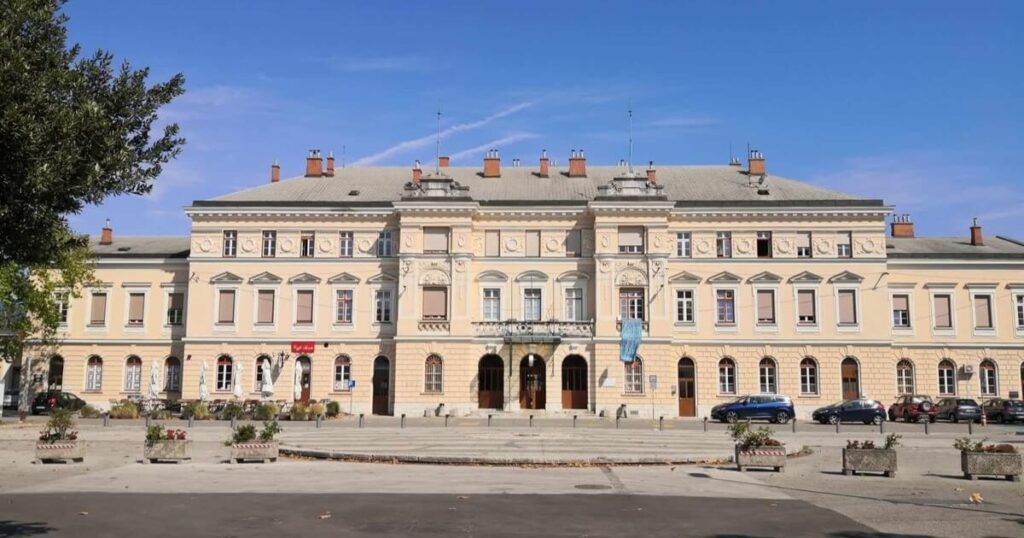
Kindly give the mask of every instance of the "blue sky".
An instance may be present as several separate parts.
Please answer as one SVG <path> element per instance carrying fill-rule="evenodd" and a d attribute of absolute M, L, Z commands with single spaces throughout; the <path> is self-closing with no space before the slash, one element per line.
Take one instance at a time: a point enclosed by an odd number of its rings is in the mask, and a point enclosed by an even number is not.
<path fill-rule="evenodd" d="M 407 166 L 432 159 L 436 106 L 444 109 L 442 152 L 453 156 L 455 164 L 480 164 L 485 148 L 497 146 L 506 162 L 516 157 L 533 166 L 542 147 L 563 163 L 571 148 L 584 148 L 591 163 L 614 163 L 627 156 L 626 109 L 633 103 L 636 163 L 726 164 L 730 145 L 740 155 L 748 142 L 765 154 L 769 172 L 887 201 L 913 216 L 919 234 L 966 235 L 971 216 L 979 216 L 987 232 L 1024 238 L 1024 61 L 1024 2 L 739 2 L 433 2 L 73 1 L 67 6 L 71 38 L 88 50 L 104 48 L 138 66 L 149 66 L 156 80 L 180 71 L 187 77 L 187 93 L 163 111 L 163 119 L 180 123 L 188 144 L 146 197 L 119 197 L 70 218 L 77 231 L 97 233 L 105 218 L 112 218 L 117 234 L 186 234 L 189 224 L 181 209 L 192 201 L 266 183 L 271 162 L 279 158 L 285 178 L 302 174 L 307 148 L 333 152 L 347 161 Z"/>

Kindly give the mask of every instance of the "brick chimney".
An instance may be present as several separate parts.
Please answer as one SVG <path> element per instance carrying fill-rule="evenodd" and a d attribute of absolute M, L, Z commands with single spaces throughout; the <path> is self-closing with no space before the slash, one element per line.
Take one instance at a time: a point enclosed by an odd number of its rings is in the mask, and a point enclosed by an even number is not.
<path fill-rule="evenodd" d="M 448 168 L 450 165 L 450 157 L 448 156 L 440 156 L 438 159 L 438 163 L 440 168 Z"/>
<path fill-rule="evenodd" d="M 984 246 L 982 231 L 982 227 L 978 223 L 978 219 L 975 217 L 972 222 L 972 226 L 970 228 L 970 238 L 972 246 Z"/>
<path fill-rule="evenodd" d="M 417 184 L 419 184 L 422 178 L 422 169 L 420 165 L 420 161 L 416 160 L 414 166 L 412 170 L 412 181 Z"/>
<path fill-rule="evenodd" d="M 545 178 L 549 177 L 549 159 L 547 154 L 546 149 L 543 149 L 539 161 L 539 177 Z"/>
<path fill-rule="evenodd" d="M 112 245 L 112 229 L 110 219 L 106 219 L 104 227 L 102 228 L 100 241 L 99 242 L 100 245 Z"/>
<path fill-rule="evenodd" d="M 280 167 L 279 163 L 275 160 L 271 167 L 271 174 L 270 179 L 271 183 L 276 183 L 280 181 Z"/>
<path fill-rule="evenodd" d="M 891 224 L 891 236 L 895 238 L 914 238 L 914 227 L 909 214 L 904 214 L 902 215 L 894 215 Z"/>
<path fill-rule="evenodd" d="M 652 183 L 656 183 L 656 170 L 653 165 L 653 161 L 649 161 L 648 167 L 646 171 L 647 176 L 647 180 Z"/>
<path fill-rule="evenodd" d="M 315 149 L 310 150 L 306 160 L 306 168 L 305 177 L 319 177 L 323 175 L 323 163 L 319 149 Z"/>
<path fill-rule="evenodd" d="M 329 177 L 333 177 L 335 173 L 335 158 L 332 151 L 330 152 L 327 158 L 327 166 L 325 176 Z"/>
<path fill-rule="evenodd" d="M 757 176 L 765 175 L 766 173 L 765 159 L 762 153 L 755 149 L 750 151 L 748 169 L 748 175 Z"/>
<path fill-rule="evenodd" d="M 584 152 L 582 149 L 578 150 L 573 149 L 569 158 L 568 177 L 586 177 L 586 162 Z"/>
<path fill-rule="evenodd" d="M 500 177 L 500 158 L 498 150 L 493 149 L 488 151 L 484 159 L 483 177 L 488 178 Z"/>

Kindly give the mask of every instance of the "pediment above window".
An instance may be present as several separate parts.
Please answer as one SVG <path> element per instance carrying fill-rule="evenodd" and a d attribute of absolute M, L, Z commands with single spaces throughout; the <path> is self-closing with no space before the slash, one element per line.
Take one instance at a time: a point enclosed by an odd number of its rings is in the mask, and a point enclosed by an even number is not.
<path fill-rule="evenodd" d="M 321 279 L 318 277 L 309 273 L 304 272 L 289 278 L 288 283 L 291 284 L 317 284 L 321 282 Z"/>
<path fill-rule="evenodd" d="M 505 273 L 498 271 L 490 270 L 479 273 L 476 278 L 477 281 L 486 282 L 504 282 L 508 281 L 508 277 Z"/>
<path fill-rule="evenodd" d="M 367 279 L 367 283 L 379 283 L 383 282 L 392 283 L 397 281 L 397 278 L 393 275 L 386 273 L 380 273 Z"/>
<path fill-rule="evenodd" d="M 327 283 L 334 284 L 356 284 L 360 282 L 359 278 L 351 274 L 346 272 L 342 272 L 329 278 Z"/>
<path fill-rule="evenodd" d="M 269 272 L 262 272 L 250 278 L 248 282 L 251 284 L 278 284 L 282 282 L 282 280 L 280 277 Z"/>
<path fill-rule="evenodd" d="M 812 273 L 808 271 L 804 271 L 790 278 L 788 282 L 795 283 L 820 283 L 823 279 L 819 275 Z"/>
<path fill-rule="evenodd" d="M 708 277 L 708 282 L 715 283 L 737 283 L 742 281 L 742 278 L 732 273 L 725 271 L 723 271 L 709 278 Z"/>
<path fill-rule="evenodd" d="M 694 274 L 686 271 L 682 271 L 670 277 L 669 282 L 672 283 L 688 283 L 695 284 L 701 282 L 702 278 Z"/>
<path fill-rule="evenodd" d="M 863 277 L 854 273 L 848 271 L 844 271 L 840 273 L 835 275 L 829 279 L 829 283 L 859 283 L 863 281 Z"/>
<path fill-rule="evenodd" d="M 556 278 L 556 281 L 563 282 L 570 281 L 589 280 L 589 276 L 585 273 L 578 271 L 568 271 L 563 273 Z"/>
<path fill-rule="evenodd" d="M 243 283 L 243 278 L 235 274 L 228 272 L 223 272 L 217 275 L 216 275 L 210 279 L 210 283 Z"/>
<path fill-rule="evenodd" d="M 778 283 L 782 281 L 782 277 L 776 274 L 766 271 L 764 271 L 753 276 L 748 279 L 748 282 L 755 283 Z"/>
<path fill-rule="evenodd" d="M 542 272 L 538 271 L 527 271 L 518 275 L 515 280 L 518 282 L 546 282 L 548 279 L 548 275 Z"/>

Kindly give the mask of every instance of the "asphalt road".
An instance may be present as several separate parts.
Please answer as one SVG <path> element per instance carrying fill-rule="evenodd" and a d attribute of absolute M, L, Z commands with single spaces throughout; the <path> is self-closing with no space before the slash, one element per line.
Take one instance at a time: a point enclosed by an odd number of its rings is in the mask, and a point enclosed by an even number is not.
<path fill-rule="evenodd" d="M 734 499 L 688 497 L 607 495 L 516 495 L 290 494 L 46 494 L 0 495 L 0 537 L 168 537 L 196 536 L 253 538 L 298 536 L 479 537 L 511 536 L 668 537 L 835 537 L 858 538 L 885 536 L 838 513 L 796 500 Z"/>

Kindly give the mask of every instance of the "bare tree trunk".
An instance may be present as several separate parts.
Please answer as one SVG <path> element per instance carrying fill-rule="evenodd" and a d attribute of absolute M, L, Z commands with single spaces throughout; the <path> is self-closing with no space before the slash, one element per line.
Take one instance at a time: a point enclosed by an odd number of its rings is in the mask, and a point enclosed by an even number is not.
<path fill-rule="evenodd" d="M 18 405 L 19 419 L 24 420 L 31 412 L 31 403 L 34 395 L 31 394 L 32 382 L 33 377 L 31 360 L 24 352 L 23 348 L 18 352 L 21 356 L 16 359 L 22 361 L 22 378 L 19 389 L 19 400 Z"/>

